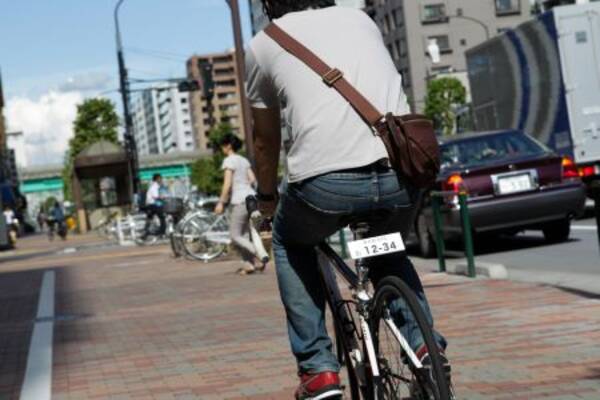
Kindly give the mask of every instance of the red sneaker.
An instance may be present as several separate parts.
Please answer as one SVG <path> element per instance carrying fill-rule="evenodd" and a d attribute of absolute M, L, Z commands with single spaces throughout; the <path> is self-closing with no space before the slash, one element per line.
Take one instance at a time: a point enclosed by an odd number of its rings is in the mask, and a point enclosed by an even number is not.
<path fill-rule="evenodd" d="M 336 399 L 341 399 L 343 394 L 340 384 L 339 373 L 327 371 L 315 374 L 301 374 L 300 377 L 301 382 L 296 392 L 295 396 L 296 400 L 313 400 Z"/>

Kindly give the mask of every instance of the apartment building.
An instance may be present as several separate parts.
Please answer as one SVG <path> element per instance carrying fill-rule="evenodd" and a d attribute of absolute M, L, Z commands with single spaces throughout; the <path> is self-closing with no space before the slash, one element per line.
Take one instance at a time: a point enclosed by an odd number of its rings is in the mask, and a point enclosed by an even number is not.
<path fill-rule="evenodd" d="M 176 82 L 163 82 L 143 91 L 134 99 L 132 112 L 134 125 L 134 132 L 139 154 L 164 154 L 179 151 L 192 151 L 196 149 L 196 144 L 193 130 L 189 94 L 184 92 L 179 92 Z"/>
<path fill-rule="evenodd" d="M 386 44 L 403 79 L 409 101 L 414 111 L 422 112 L 424 108 L 427 82 L 434 77 L 447 74 L 458 77 L 466 86 L 466 61 L 464 53 L 468 49 L 505 30 L 516 26 L 530 19 L 530 0 L 367 0 L 365 10 L 375 21 L 381 29 Z M 434 38 L 441 52 L 439 63 L 433 63 L 428 51 L 428 46 Z"/>
<path fill-rule="evenodd" d="M 194 55 L 187 62 L 187 71 L 188 79 L 199 81 L 202 87 L 204 83 L 201 70 L 208 65 L 208 70 L 210 74 L 210 79 L 214 84 L 214 92 L 211 100 L 207 99 L 203 90 L 190 93 L 191 110 L 194 133 L 198 150 L 208 150 L 209 140 L 209 134 L 212 127 L 220 123 L 229 123 L 232 127 L 234 132 L 241 138 L 245 137 L 240 91 L 236 68 L 235 54 L 232 50 L 227 52 L 204 55 Z"/>
<path fill-rule="evenodd" d="M 253 34 L 255 34 L 263 29 L 270 22 L 266 16 L 263 11 L 262 0 L 249 0 L 249 5 L 251 21 L 252 29 Z M 365 0 L 336 0 L 336 4 L 340 6 L 344 6 L 357 8 L 362 9 L 365 5 Z"/>

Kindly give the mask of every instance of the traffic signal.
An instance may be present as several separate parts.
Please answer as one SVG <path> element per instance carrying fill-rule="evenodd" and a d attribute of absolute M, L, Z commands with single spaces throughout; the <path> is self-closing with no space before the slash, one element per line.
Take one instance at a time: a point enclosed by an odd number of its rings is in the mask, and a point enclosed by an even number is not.
<path fill-rule="evenodd" d="M 196 80 L 188 80 L 184 81 L 181 81 L 178 85 L 178 91 L 181 92 L 191 92 L 200 90 L 200 86 L 198 81 Z"/>
<path fill-rule="evenodd" d="M 211 100 L 214 96 L 215 83 L 213 77 L 213 64 L 205 60 L 198 60 L 198 66 L 199 70 L 202 81 L 202 85 L 203 97 L 209 100 Z"/>

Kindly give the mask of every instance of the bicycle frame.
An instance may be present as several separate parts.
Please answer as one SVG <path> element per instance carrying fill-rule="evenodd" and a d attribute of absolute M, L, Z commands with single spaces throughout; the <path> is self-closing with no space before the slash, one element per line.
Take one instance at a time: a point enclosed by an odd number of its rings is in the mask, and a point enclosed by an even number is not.
<path fill-rule="evenodd" d="M 366 290 L 368 268 L 365 264 L 365 259 L 356 259 L 356 272 L 326 243 L 320 243 L 317 248 L 338 273 L 349 285 L 359 318 L 360 329 L 364 345 L 371 368 L 371 374 L 374 380 L 378 380 L 380 376 L 375 348 L 368 324 L 370 302 L 372 298 Z M 340 307 L 348 303 L 342 297 L 332 269 L 320 261 L 319 269 L 325 289 L 330 295 L 328 299 L 336 300 L 342 304 L 329 304 L 336 324 L 342 328 L 350 323 L 356 328 L 353 318 L 347 314 L 346 309 Z M 347 354 L 350 354 L 354 370 L 361 371 L 361 364 L 365 360 L 352 332 L 342 329 L 341 333 L 343 337 L 342 343 Z M 396 339 L 416 369 L 424 367 L 396 325 L 388 311 L 385 321 Z M 358 374 L 363 387 L 365 377 Z"/>

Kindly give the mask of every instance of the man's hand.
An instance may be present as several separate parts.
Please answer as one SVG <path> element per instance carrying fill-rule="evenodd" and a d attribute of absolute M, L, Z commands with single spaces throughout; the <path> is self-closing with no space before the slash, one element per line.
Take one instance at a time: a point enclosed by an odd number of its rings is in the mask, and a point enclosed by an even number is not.
<path fill-rule="evenodd" d="M 215 214 L 220 215 L 224 213 L 224 206 L 222 202 L 218 202 L 214 210 Z"/>

